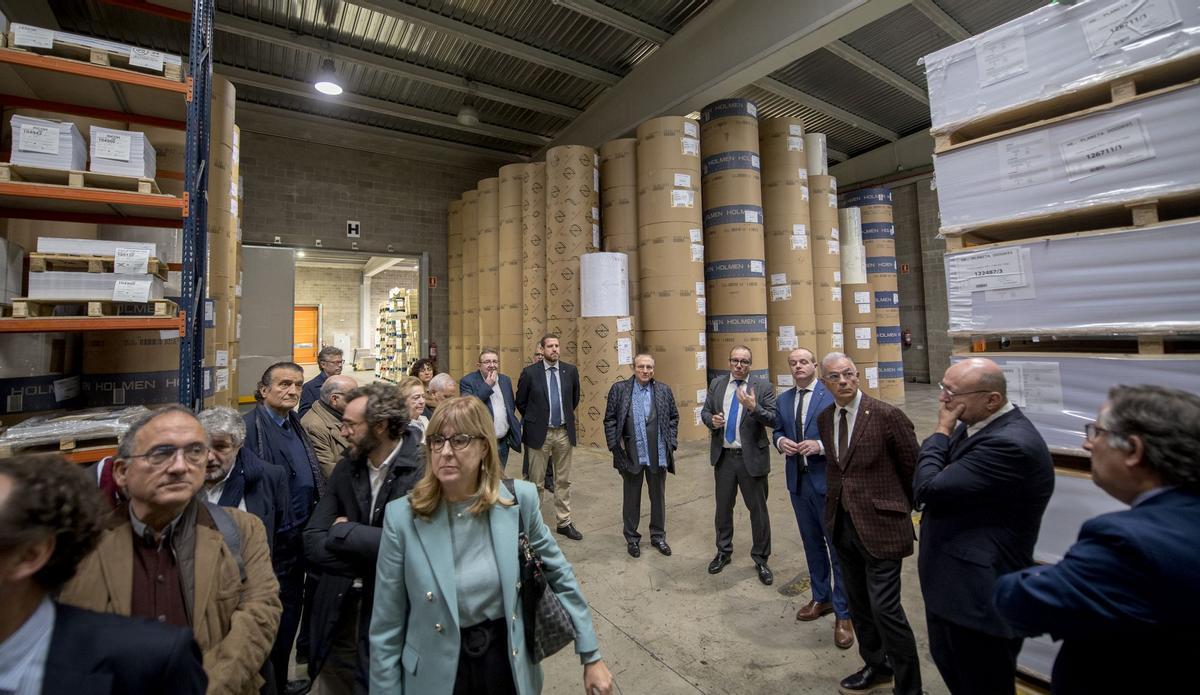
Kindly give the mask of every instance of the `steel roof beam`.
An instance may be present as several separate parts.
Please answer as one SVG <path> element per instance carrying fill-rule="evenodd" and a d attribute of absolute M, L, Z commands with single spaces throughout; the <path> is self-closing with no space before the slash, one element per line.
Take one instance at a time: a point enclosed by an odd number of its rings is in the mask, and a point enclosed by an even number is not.
<path fill-rule="evenodd" d="M 898 133 L 870 120 L 859 116 L 825 101 L 801 91 L 777 79 L 768 77 L 756 81 L 754 85 L 758 87 L 795 102 L 809 109 L 823 113 L 865 132 L 873 134 L 890 142 L 896 141 L 900 137 Z"/>
<path fill-rule="evenodd" d="M 422 25 L 439 32 L 450 34 L 467 41 L 536 64 L 594 82 L 612 86 L 621 80 L 620 76 L 555 53 L 529 45 L 455 19 L 396 0 L 353 0 L 352 4 L 410 23 Z"/>
<path fill-rule="evenodd" d="M 970 32 L 932 0 L 911 0 L 912 6 L 919 11 L 942 30 L 956 41 L 962 41 L 973 36 Z"/>
<path fill-rule="evenodd" d="M 324 40 L 314 36 L 299 34 L 284 28 L 221 12 L 217 16 L 216 29 L 221 32 L 285 47 L 305 49 L 323 56 L 368 67 L 404 79 L 408 79 L 514 106 L 569 119 L 577 118 L 581 110 L 520 92 L 474 82 L 453 74 L 390 58 L 367 51 Z"/>
<path fill-rule="evenodd" d="M 831 43 L 825 47 L 829 52 L 915 100 L 928 105 L 929 101 L 926 91 L 899 74 L 859 51 L 843 41 L 839 40 Z"/>
<path fill-rule="evenodd" d="M 349 106 L 354 108 L 412 121 L 530 145 L 545 145 L 551 138 L 536 134 L 483 123 L 471 126 L 460 124 L 454 115 L 405 105 L 346 92 L 335 98 L 316 93 L 311 84 L 267 74 L 224 65 L 216 65 L 213 70 L 234 82 L 332 104 Z"/>
<path fill-rule="evenodd" d="M 671 34 L 622 12 L 595 0 L 551 0 L 552 4 L 561 6 L 599 22 L 621 30 L 649 42 L 659 45 L 664 43 L 671 38 Z"/>

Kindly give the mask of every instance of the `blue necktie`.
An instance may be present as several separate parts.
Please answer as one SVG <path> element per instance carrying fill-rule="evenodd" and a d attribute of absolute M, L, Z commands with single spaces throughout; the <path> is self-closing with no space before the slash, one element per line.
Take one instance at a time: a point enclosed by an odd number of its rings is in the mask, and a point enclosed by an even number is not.
<path fill-rule="evenodd" d="M 550 412 L 550 427 L 558 427 L 562 426 L 561 413 L 561 397 L 559 383 L 557 375 L 557 367 L 550 367 L 549 384 L 550 382 L 549 394 Z"/>
<path fill-rule="evenodd" d="M 725 433 L 725 438 L 727 442 L 732 443 L 737 439 L 737 423 L 740 411 L 740 403 L 738 399 L 736 391 L 743 384 L 742 380 L 734 380 L 735 392 L 726 422 Z"/>

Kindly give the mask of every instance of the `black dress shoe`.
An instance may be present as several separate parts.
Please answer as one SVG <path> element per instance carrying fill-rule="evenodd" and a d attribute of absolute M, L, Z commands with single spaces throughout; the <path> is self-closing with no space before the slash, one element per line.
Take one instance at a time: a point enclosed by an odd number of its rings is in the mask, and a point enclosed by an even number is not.
<path fill-rule="evenodd" d="M 764 563 L 756 563 L 756 570 L 761 583 L 769 586 L 773 584 L 773 574 L 769 567 Z"/>
<path fill-rule="evenodd" d="M 313 684 L 309 679 L 305 678 L 304 679 L 292 680 L 288 681 L 283 691 L 285 695 L 304 695 L 310 691 Z"/>
<path fill-rule="evenodd" d="M 634 541 L 627 543 L 627 550 L 629 555 L 635 558 L 639 558 L 641 554 L 639 542 Z"/>
<path fill-rule="evenodd" d="M 582 540 L 583 536 L 574 526 L 572 522 L 566 525 L 557 527 L 556 532 L 567 537 L 569 539 L 578 541 Z"/>
<path fill-rule="evenodd" d="M 893 673 L 890 669 L 879 667 L 864 666 L 863 668 L 840 682 L 840 687 L 843 691 L 854 692 L 865 692 L 873 689 L 892 684 L 893 680 Z"/>
<path fill-rule="evenodd" d="M 709 574 L 716 574 L 722 571 L 724 567 L 731 563 L 730 556 L 722 553 L 718 553 L 708 566 L 707 570 Z"/>
<path fill-rule="evenodd" d="M 670 547 L 664 539 L 652 539 L 651 544 L 655 548 L 663 555 L 668 556 L 672 556 L 672 551 Z"/>

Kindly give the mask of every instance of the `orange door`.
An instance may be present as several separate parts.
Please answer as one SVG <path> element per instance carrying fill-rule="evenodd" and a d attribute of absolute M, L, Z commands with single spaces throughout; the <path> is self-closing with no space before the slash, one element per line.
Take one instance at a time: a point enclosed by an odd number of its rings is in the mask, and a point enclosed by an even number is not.
<path fill-rule="evenodd" d="M 293 360 L 299 364 L 316 364 L 319 347 L 318 333 L 319 319 L 319 308 L 314 306 L 294 306 L 293 349 Z"/>

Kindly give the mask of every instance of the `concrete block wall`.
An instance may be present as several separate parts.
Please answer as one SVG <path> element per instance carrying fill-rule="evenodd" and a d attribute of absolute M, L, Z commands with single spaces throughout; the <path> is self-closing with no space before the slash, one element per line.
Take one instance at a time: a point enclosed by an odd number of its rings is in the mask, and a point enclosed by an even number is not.
<path fill-rule="evenodd" d="M 940 217 L 936 191 L 933 187 L 933 177 L 915 182 L 921 239 L 921 259 L 926 301 L 926 320 L 928 344 L 929 370 L 933 381 L 937 381 L 949 366 L 952 346 L 948 333 L 948 302 L 944 271 L 945 241 L 938 237 Z"/>
<path fill-rule="evenodd" d="M 901 305 L 901 327 L 912 332 L 912 346 L 904 349 L 905 380 L 929 383 L 937 381 L 949 365 L 951 345 L 946 329 L 948 324 L 948 308 L 944 274 L 945 241 L 938 238 L 939 218 L 936 191 L 931 188 L 932 178 L 926 177 L 907 184 L 892 187 L 893 209 L 896 231 L 896 247 Z M 902 272 L 906 264 L 909 272 Z"/>
<path fill-rule="evenodd" d="M 352 249 L 351 240 L 346 238 L 346 220 L 358 220 L 363 226 L 357 249 L 387 255 L 417 255 L 429 252 L 429 274 L 439 278 L 438 286 L 429 292 L 430 339 L 448 346 L 448 309 L 446 220 L 448 203 L 476 185 L 478 179 L 495 175 L 495 167 L 470 168 L 441 164 L 242 131 L 240 168 L 244 181 L 243 239 L 245 243 L 271 244 L 277 235 L 284 246 L 313 247 L 318 238 L 326 249 Z"/>

